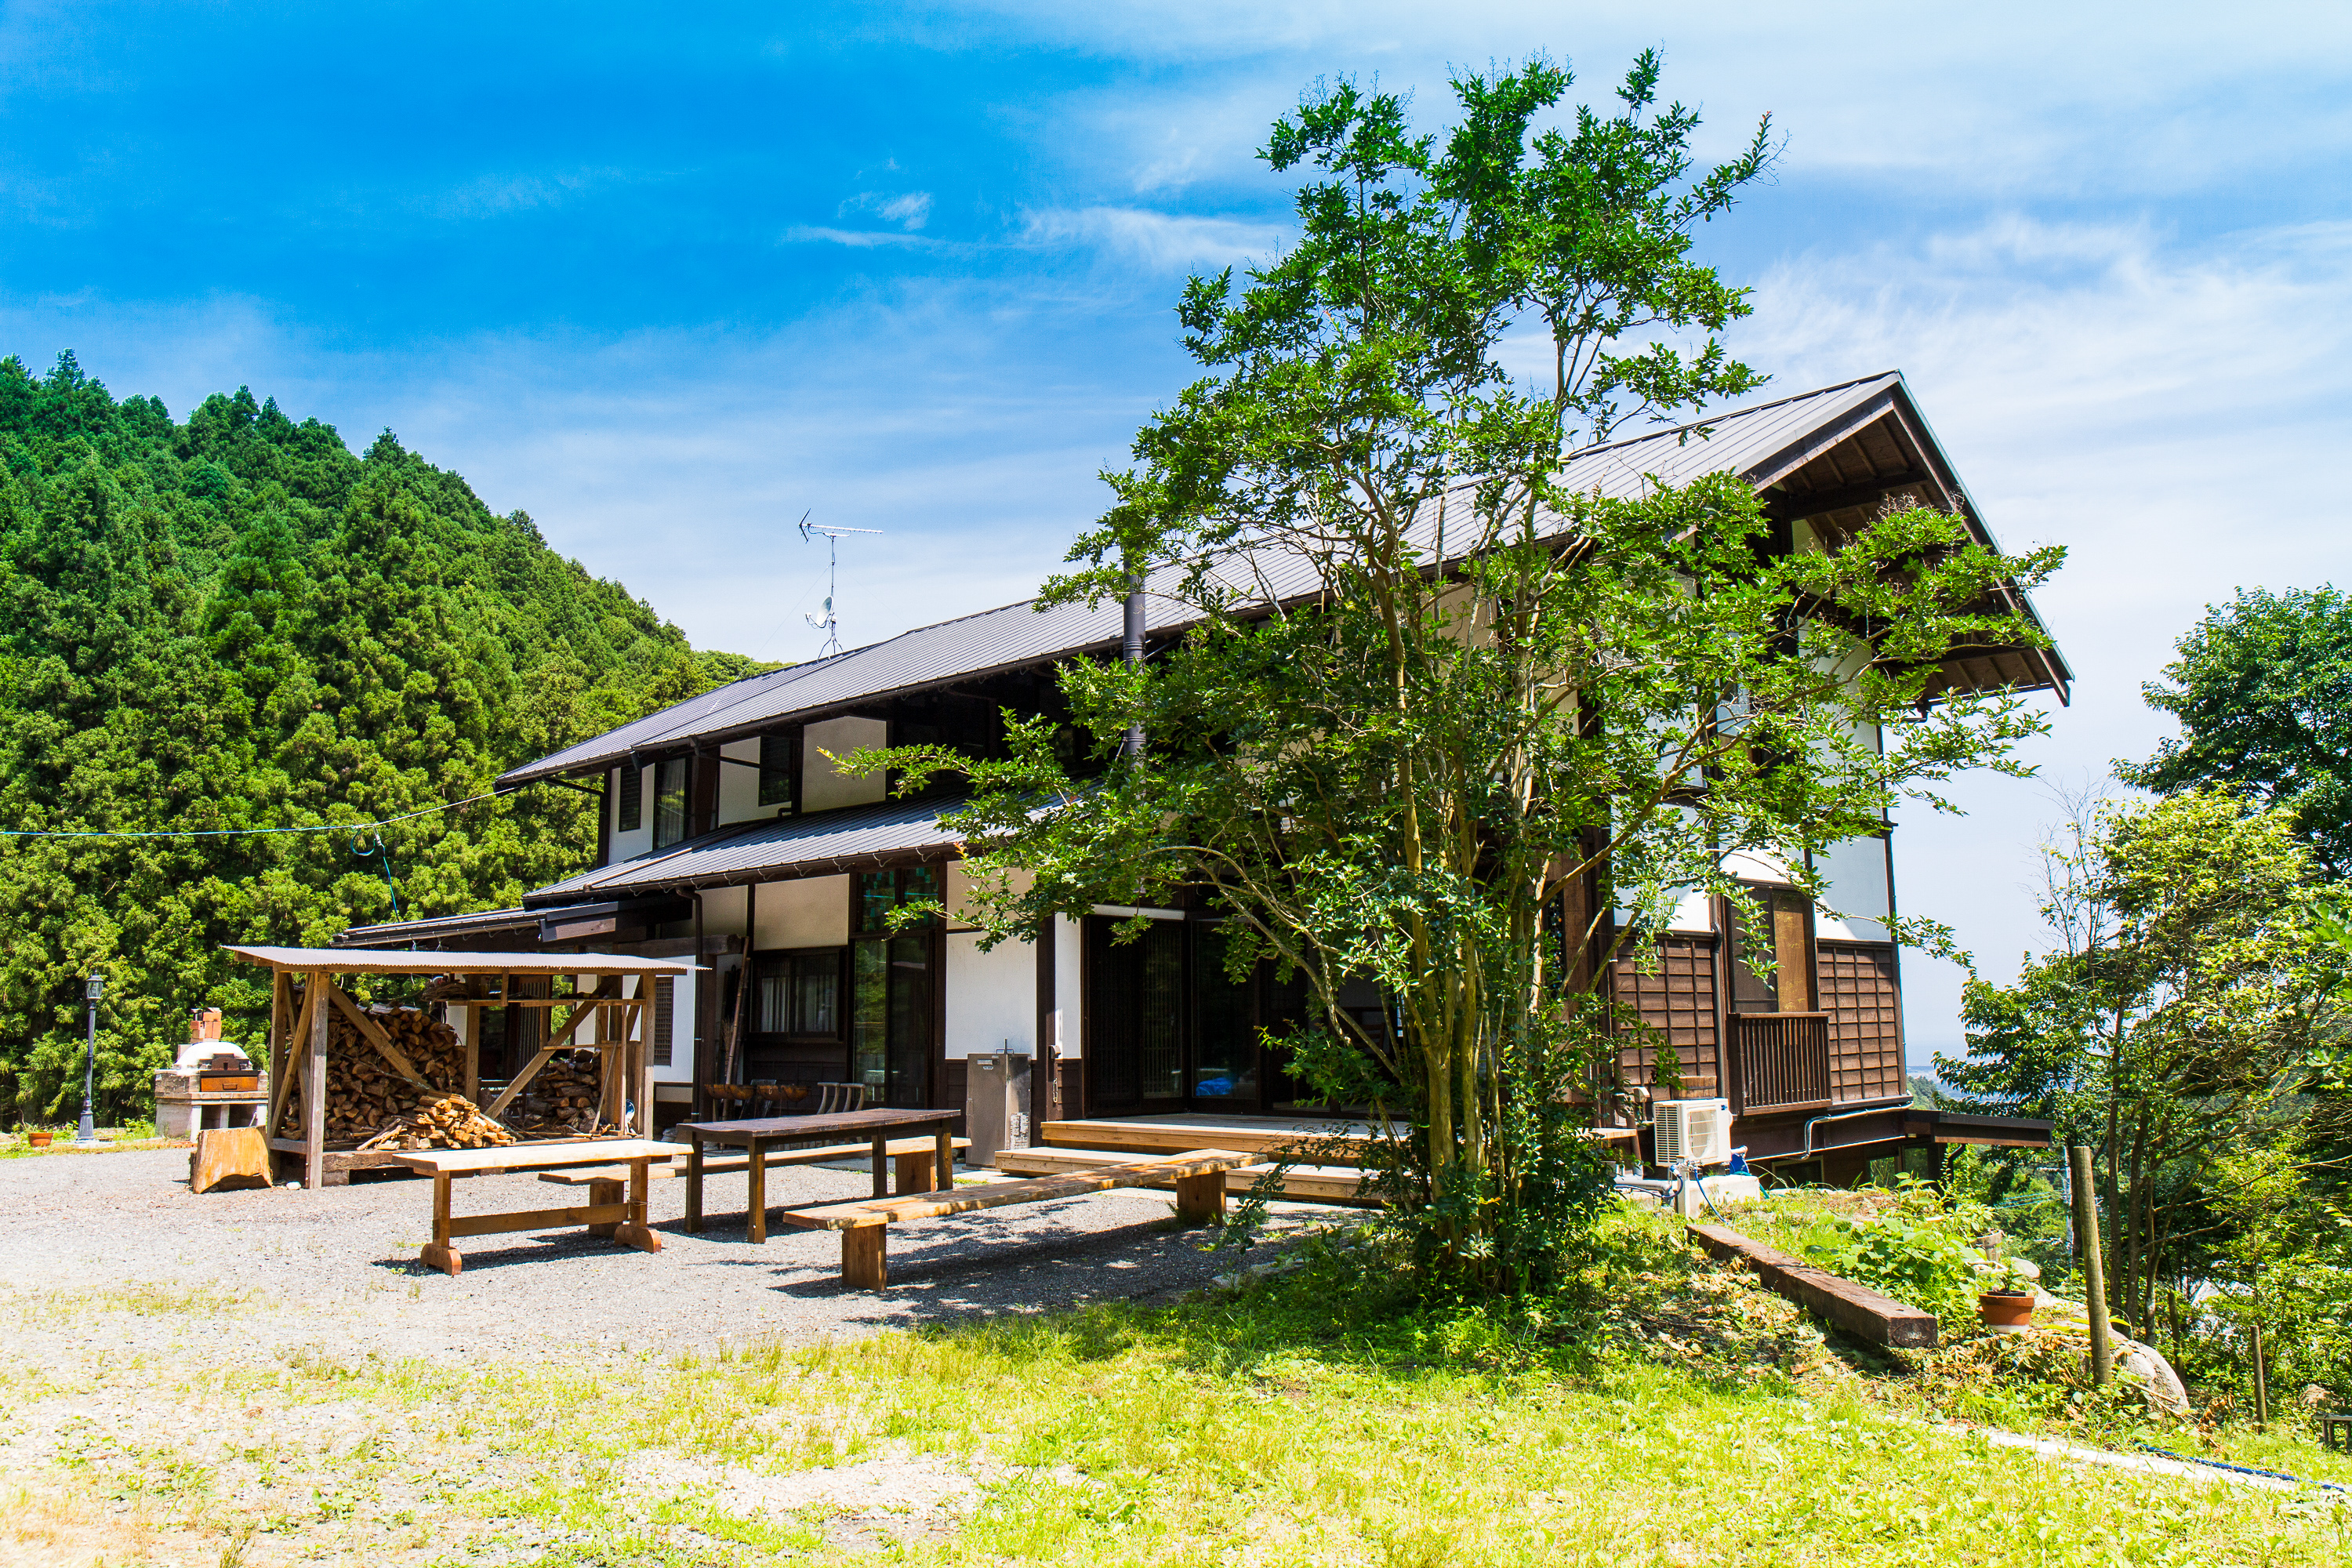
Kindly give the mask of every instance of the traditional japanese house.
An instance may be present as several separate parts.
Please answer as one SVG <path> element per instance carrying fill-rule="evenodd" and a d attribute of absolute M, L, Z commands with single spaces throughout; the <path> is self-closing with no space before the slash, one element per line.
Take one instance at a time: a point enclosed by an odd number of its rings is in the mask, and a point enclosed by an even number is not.
<path fill-rule="evenodd" d="M 520 909 L 352 931 L 345 944 L 511 947 L 520 942 L 701 960 L 695 975 L 660 983 L 651 1057 L 660 1121 L 680 1119 L 710 1080 L 856 1081 L 890 1105 L 962 1105 L 967 1058 L 1004 1049 L 1034 1057 L 1041 1121 L 1217 1113 L 1297 1119 L 1317 1113 L 1260 1040 L 1260 1027 L 1297 1015 L 1305 998 L 1266 973 L 1236 986 L 1212 956 L 1213 910 L 1108 909 L 983 952 L 969 919 L 959 846 L 939 820 L 955 798 L 893 799 L 881 774 L 845 775 L 827 759 L 862 748 L 929 742 L 983 755 L 1001 745 L 1001 710 L 1057 716 L 1056 665 L 1118 651 L 1121 606 L 1036 608 L 1025 602 L 913 630 L 882 643 L 739 681 L 506 773 L 502 786 L 562 780 L 601 794 L 595 863 L 526 897 Z M 1897 905 L 1892 835 L 1840 844 L 1818 867 L 1831 891 L 1821 907 L 1789 891 L 1787 868 L 1749 860 L 1733 868 L 1757 889 L 1769 919 L 1742 921 L 1723 900 L 1686 900 L 1652 961 L 1618 963 L 1610 984 L 1675 1046 L 1685 1094 L 1727 1098 L 1750 1161 L 1813 1162 L 1833 1181 L 1907 1143 L 2044 1143 L 2047 1129 L 1914 1110 L 1906 1070 L 1899 954 L 1886 925 Z M 1567 485 L 1610 495 L 1730 471 L 1760 493 L 1784 550 L 1867 521 L 1892 496 L 1957 510 L 1990 543 L 1979 510 L 1896 374 L 1885 374 L 1575 453 Z M 2070 670 L 2055 650 L 1980 647 L 1945 661 L 1937 689 L 2068 692 Z M 893 933 L 885 918 L 898 904 L 936 896 L 950 911 L 945 922 Z M 488 1052 L 527 1053 L 532 1017 L 520 1007 Z M 1151 600 L 1147 637 L 1163 640 L 1182 629 L 1174 607 Z M 1629 1041 L 1622 1068 L 1637 1084 L 1654 1071 L 1654 1050 Z M 1140 912 L 1152 921 L 1141 941 L 1114 942 L 1113 925 Z M 1383 1005 L 1369 986 L 1353 1005 Z"/>

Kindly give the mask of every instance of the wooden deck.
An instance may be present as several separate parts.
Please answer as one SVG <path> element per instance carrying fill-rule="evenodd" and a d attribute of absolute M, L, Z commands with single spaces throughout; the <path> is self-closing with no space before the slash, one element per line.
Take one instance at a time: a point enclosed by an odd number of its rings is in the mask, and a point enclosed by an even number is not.
<path fill-rule="evenodd" d="M 1132 1150 L 1098 1150 L 1061 1147 L 1043 1147 L 1022 1150 L 999 1150 L 995 1159 L 996 1169 L 1010 1173 L 1034 1176 L 1079 1172 L 1133 1160 Z M 1280 1194 L 1286 1200 L 1358 1205 L 1377 1202 L 1358 1197 L 1362 1173 L 1355 1167 L 1297 1164 L 1286 1172 Z M 1226 1172 L 1225 1184 L 1228 1194 L 1247 1194 L 1271 1169 L 1271 1162 L 1263 1162 Z M 1173 1181 L 1157 1181 L 1146 1184 L 1171 1188 Z"/>
<path fill-rule="evenodd" d="M 1268 1117 L 1193 1113 L 1044 1121 L 1038 1127 L 1039 1142 L 1047 1147 L 1172 1154 L 1208 1145 L 1275 1157 L 1288 1150 L 1326 1165 L 1360 1165 L 1361 1155 L 1352 1152 L 1370 1141 L 1373 1130 L 1365 1122 L 1298 1117 Z"/>

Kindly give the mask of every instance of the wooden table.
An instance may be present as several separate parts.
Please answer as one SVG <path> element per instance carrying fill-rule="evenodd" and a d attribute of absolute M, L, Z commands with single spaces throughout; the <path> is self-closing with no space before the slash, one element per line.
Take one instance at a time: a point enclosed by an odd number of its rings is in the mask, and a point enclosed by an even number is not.
<path fill-rule="evenodd" d="M 451 1244 L 454 1237 L 577 1226 L 646 1252 L 659 1252 L 660 1241 L 646 1223 L 650 1164 L 670 1160 L 682 1151 L 674 1143 L 637 1139 L 601 1139 L 465 1150 L 438 1150 L 395 1154 L 398 1164 L 433 1176 L 434 1238 L 421 1252 L 421 1261 L 453 1277 L 461 1272 L 463 1258 Z M 624 1164 L 630 1172 L 626 1200 L 568 1207 L 453 1217 L 450 1211 L 452 1177 L 458 1175 L 533 1172 L 596 1164 Z"/>
<path fill-rule="evenodd" d="M 863 1135 L 871 1150 L 873 1194 L 877 1199 L 888 1196 L 888 1145 L 893 1132 L 927 1127 L 934 1131 L 936 1191 L 953 1187 L 952 1123 L 961 1112 L 939 1109 L 873 1109 L 856 1111 L 722 1121 L 678 1123 L 668 1130 L 670 1137 L 688 1140 L 685 1228 L 691 1234 L 701 1230 L 704 1152 L 706 1144 L 746 1148 L 749 1157 L 749 1237 L 756 1244 L 767 1240 L 763 1155 L 769 1146 L 797 1142 L 848 1141 L 843 1135 Z"/>

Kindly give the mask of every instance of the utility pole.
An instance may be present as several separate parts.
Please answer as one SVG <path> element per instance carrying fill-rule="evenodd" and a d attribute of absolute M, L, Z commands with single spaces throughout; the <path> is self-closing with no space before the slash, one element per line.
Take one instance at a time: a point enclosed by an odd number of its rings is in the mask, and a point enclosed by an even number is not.
<path fill-rule="evenodd" d="M 2095 1386 L 2104 1388 L 2113 1380 L 2114 1350 L 2105 1289 L 2091 1149 L 2084 1144 L 2069 1148 L 2077 1256 L 2083 1273 L 2092 1342 L 2092 1373 Z"/>

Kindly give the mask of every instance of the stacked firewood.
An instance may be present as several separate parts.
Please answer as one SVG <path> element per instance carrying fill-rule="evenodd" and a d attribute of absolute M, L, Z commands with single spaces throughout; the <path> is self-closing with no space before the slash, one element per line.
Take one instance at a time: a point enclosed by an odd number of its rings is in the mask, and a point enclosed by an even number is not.
<path fill-rule="evenodd" d="M 422 1087 L 403 1076 L 339 1008 L 330 1012 L 325 1137 L 331 1144 L 365 1140 L 415 1116 L 425 1105 L 449 1098 L 463 1105 L 464 1057 L 454 1029 L 417 1009 L 378 1005 L 366 1008 L 368 1017 L 425 1081 Z M 296 1127 L 302 1125 L 299 1079 L 289 1116 Z"/>
<path fill-rule="evenodd" d="M 507 1115 L 509 1125 L 541 1137 L 591 1134 L 619 1131 L 600 1120 L 603 1069 L 598 1051 L 580 1050 L 556 1053 L 529 1082 Z"/>
<path fill-rule="evenodd" d="M 410 1113 L 390 1119 L 375 1134 L 360 1145 L 361 1151 L 378 1150 L 414 1152 L 435 1148 L 481 1148 L 509 1145 L 517 1142 L 516 1135 L 485 1115 L 462 1095 L 450 1094 L 429 1099 Z"/>

